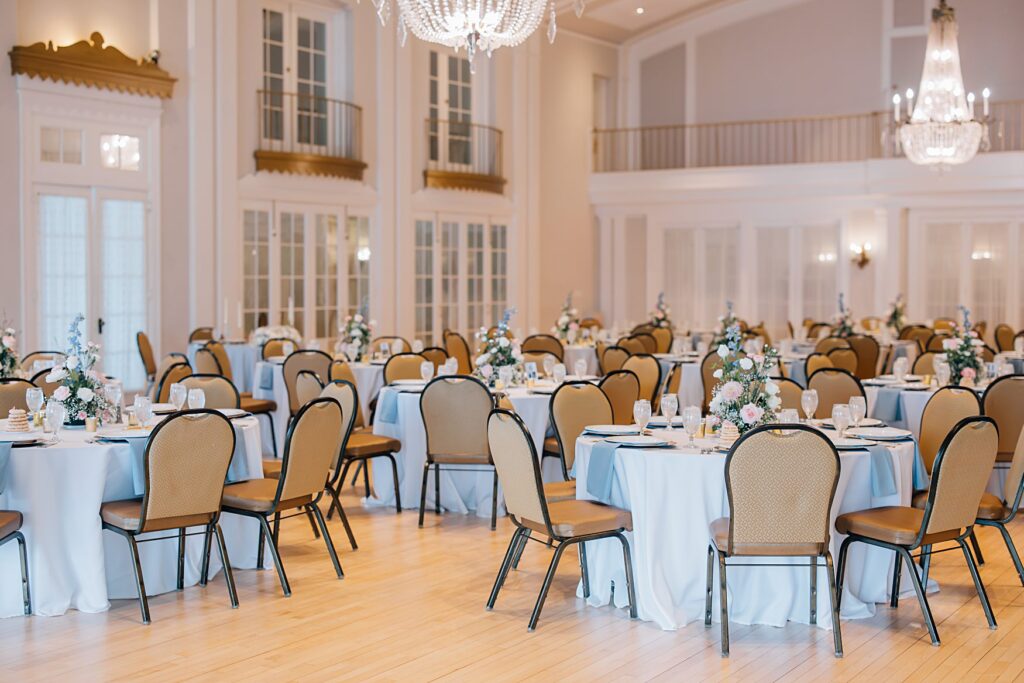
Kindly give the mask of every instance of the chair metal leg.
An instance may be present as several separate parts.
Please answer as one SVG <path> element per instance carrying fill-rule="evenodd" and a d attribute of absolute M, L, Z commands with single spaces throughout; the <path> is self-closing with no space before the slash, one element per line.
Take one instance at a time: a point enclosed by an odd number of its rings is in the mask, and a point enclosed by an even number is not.
<path fill-rule="evenodd" d="M 369 461 L 363 461 L 363 475 L 365 490 L 365 497 L 368 498 L 371 496 L 371 489 L 369 477 Z"/>
<path fill-rule="evenodd" d="M 428 479 L 430 467 L 430 463 L 428 460 L 424 465 L 421 492 L 421 497 L 419 511 L 418 526 L 422 528 L 424 521 L 425 507 Z"/>
<path fill-rule="evenodd" d="M 521 536 L 518 547 L 515 552 L 512 567 L 514 569 L 518 569 L 519 563 L 522 555 L 528 543 L 531 533 L 530 529 L 526 529 Z"/>
<path fill-rule="evenodd" d="M 841 608 L 841 604 L 847 557 L 849 548 L 854 540 L 848 536 L 841 545 L 838 559 L 837 574 L 837 587 L 836 608 L 837 612 Z"/>
<path fill-rule="evenodd" d="M 528 626 L 528 631 L 534 631 L 540 615 L 549 590 L 554 577 L 562 554 L 568 544 L 563 542 L 556 547 L 537 601 Z"/>
<path fill-rule="evenodd" d="M 261 570 L 265 569 L 264 560 L 264 555 L 266 540 L 266 534 L 264 530 L 264 525 L 260 523 L 259 528 L 257 558 L 257 568 Z"/>
<path fill-rule="evenodd" d="M 843 657 L 843 648 L 842 643 L 838 602 L 836 578 L 831 554 L 826 550 L 825 555 L 829 585 L 832 621 L 835 651 L 835 655 L 839 658 Z"/>
<path fill-rule="evenodd" d="M 342 507 L 337 492 L 328 484 L 328 490 L 331 496 L 331 501 L 328 513 L 328 520 L 330 517 L 330 513 L 336 509 L 338 513 L 349 540 L 352 549 L 357 551 L 358 547 L 354 535 L 346 515 Z"/>
<path fill-rule="evenodd" d="M 270 537 L 270 546 L 271 556 L 274 562 L 285 597 L 291 597 L 291 590 L 282 564 L 276 539 L 271 532 L 266 517 L 258 514 L 257 519 L 259 520 L 263 533 Z"/>
<path fill-rule="evenodd" d="M 487 611 L 493 609 L 495 603 L 499 592 L 504 582 L 511 565 L 513 556 L 519 546 L 520 538 L 525 530 L 517 527 L 510 540 L 508 548 L 504 557 L 488 600 L 486 606 Z"/>
<path fill-rule="evenodd" d="M 179 529 L 178 544 L 177 571 L 177 590 L 183 590 L 184 586 L 184 570 L 185 548 L 185 543 L 186 539 L 185 535 L 186 529 L 184 528 Z"/>
<path fill-rule="evenodd" d="M 340 475 L 337 480 L 338 484 L 338 491 L 340 491 L 343 486 L 346 479 L 349 468 L 353 460 L 346 460 L 342 468 Z M 329 507 L 326 519 L 329 521 L 333 519 L 334 509 L 333 505 Z"/>
<path fill-rule="evenodd" d="M 365 461 L 361 460 L 358 462 L 351 481 L 351 486 L 355 487 L 358 481 L 361 472 L 365 465 Z"/>
<path fill-rule="evenodd" d="M 817 557 L 810 557 L 810 600 L 809 623 L 813 625 L 817 625 L 817 613 L 816 609 L 817 603 Z"/>
<path fill-rule="evenodd" d="M 344 578 L 344 573 L 331 537 L 322 514 L 319 508 L 314 502 L 307 506 L 307 511 L 311 511 L 311 515 L 314 516 L 321 529 L 321 534 L 327 547 L 329 555 L 334 566 L 337 575 L 339 579 Z"/>
<path fill-rule="evenodd" d="M 632 565 L 630 548 L 625 536 L 620 533 L 617 536 L 622 544 L 623 552 L 624 565 L 630 609 L 630 617 L 634 619 L 638 618 L 638 611 Z"/>
<path fill-rule="evenodd" d="M 590 586 L 588 566 L 585 545 L 584 541 L 578 544 L 581 573 L 583 588 L 583 598 L 590 598 Z"/>
<path fill-rule="evenodd" d="M 1004 524 L 1000 524 L 995 525 L 999 530 L 1016 569 L 1021 584 L 1024 585 L 1024 567 L 1019 556 L 1013 540 Z"/>
<path fill-rule="evenodd" d="M 931 558 L 932 545 L 922 546 L 922 557 L 921 561 L 922 575 L 922 583 L 926 590 L 928 585 L 928 578 L 930 570 Z"/>
<path fill-rule="evenodd" d="M 305 510 L 306 515 L 314 536 L 314 538 L 320 538 L 320 533 L 315 520 L 313 516 L 308 507 Z M 275 538 L 277 534 L 276 529 L 277 522 L 275 517 Z"/>
<path fill-rule="evenodd" d="M 26 543 L 23 534 L 16 532 L 13 534 L 18 546 L 19 552 L 21 573 L 22 577 L 23 601 L 24 615 L 32 615 L 30 583 L 29 578 L 27 550 Z"/>
<path fill-rule="evenodd" d="M 971 544 L 975 554 L 976 561 L 978 566 L 984 566 L 985 562 L 980 546 L 973 528 L 972 529 L 969 536 Z"/>
<path fill-rule="evenodd" d="M 239 604 L 236 587 L 230 562 L 222 530 L 218 524 L 213 524 L 217 539 L 218 548 L 221 559 L 232 608 L 237 608 Z"/>
<path fill-rule="evenodd" d="M 723 657 L 729 657 L 729 636 L 728 611 L 726 558 L 724 554 L 719 554 L 720 590 L 721 631 L 721 652 Z"/>
<path fill-rule="evenodd" d="M 497 502 L 498 488 L 498 476 L 497 469 L 495 468 L 493 477 L 492 498 L 491 525 L 491 529 L 492 531 L 496 530 L 496 517 L 498 501 Z"/>
<path fill-rule="evenodd" d="M 442 509 L 440 500 L 441 496 L 440 473 L 440 464 L 436 463 L 434 466 L 435 488 L 435 514 L 440 516 Z"/>
<path fill-rule="evenodd" d="M 145 589 L 143 573 L 137 544 L 135 540 L 132 536 L 126 536 L 132 556 L 137 588 L 139 595 L 140 607 L 143 624 L 150 624 L 150 613 Z"/>
<path fill-rule="evenodd" d="M 940 642 L 935 623 L 926 597 L 924 588 L 918 575 L 916 570 L 916 566 L 913 562 L 908 551 L 901 547 L 898 552 L 906 562 L 909 572 L 931 639 L 932 644 L 938 646 Z"/>
<path fill-rule="evenodd" d="M 997 623 L 988 598 L 987 593 L 973 558 L 970 553 L 964 541 L 960 540 L 959 543 L 963 551 L 974 582 L 977 593 L 980 600 L 990 629 L 994 630 L 997 629 Z"/>
<path fill-rule="evenodd" d="M 208 584 L 209 570 L 209 566 L 211 551 L 211 544 L 213 533 L 213 523 L 207 525 L 204 535 L 204 541 L 202 559 L 202 564 L 199 584 L 204 587 Z"/>
<path fill-rule="evenodd" d="M 401 514 L 402 510 L 400 488 L 400 483 L 397 468 L 396 459 L 392 453 L 388 453 L 386 456 L 390 462 L 393 475 L 393 479 L 396 504 L 396 514 Z"/>
<path fill-rule="evenodd" d="M 898 604 L 902 571 L 902 554 L 897 551 L 894 566 L 891 591 L 890 603 L 890 607 L 894 609 L 898 607 Z M 908 560 L 910 563 L 909 570 L 914 571 L 913 560 Z"/>
<path fill-rule="evenodd" d="M 705 628 L 708 628 L 712 625 L 713 579 L 714 557 L 715 553 L 713 545 L 709 544 L 707 554 L 706 591 L 705 597 L 706 597 L 704 621 Z"/>

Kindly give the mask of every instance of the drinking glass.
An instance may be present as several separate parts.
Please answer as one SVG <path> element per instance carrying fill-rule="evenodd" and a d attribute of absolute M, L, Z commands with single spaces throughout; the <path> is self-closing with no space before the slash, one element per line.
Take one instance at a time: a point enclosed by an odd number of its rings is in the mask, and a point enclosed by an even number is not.
<path fill-rule="evenodd" d="M 808 389 L 803 391 L 801 395 L 801 406 L 809 422 L 812 419 L 818 406 L 818 394 L 816 390 L 812 389 Z"/>
<path fill-rule="evenodd" d="M 401 354 L 404 350 L 404 342 L 401 340 L 395 340 L 393 344 L 393 354 Z"/>
<path fill-rule="evenodd" d="M 169 399 L 177 411 L 181 411 L 188 397 L 188 389 L 183 383 L 173 383 L 170 387 Z"/>
<path fill-rule="evenodd" d="M 151 400 L 148 396 L 138 395 L 134 398 L 133 406 L 136 417 L 140 426 L 146 427 L 152 416 L 152 404 Z"/>
<path fill-rule="evenodd" d="M 583 379 L 586 374 L 587 366 L 586 360 L 581 358 L 582 359 L 577 359 L 574 363 L 574 370 L 575 374 L 578 379 Z"/>
<path fill-rule="evenodd" d="M 796 424 L 800 422 L 799 413 L 796 409 L 789 408 L 791 409 L 783 409 L 780 413 L 780 422 L 790 424 Z"/>
<path fill-rule="evenodd" d="M 282 352 L 286 357 L 291 355 L 295 350 L 295 346 L 293 342 L 287 341 L 282 344 Z"/>
<path fill-rule="evenodd" d="M 851 412 L 849 404 L 835 404 L 832 409 L 832 422 L 839 437 L 844 439 L 846 430 L 849 426 L 851 422 Z"/>
<path fill-rule="evenodd" d="M 543 366 L 545 377 L 552 377 L 554 368 L 557 362 L 554 356 L 546 355 L 543 360 Z"/>
<path fill-rule="evenodd" d="M 683 410 L 683 428 L 686 432 L 686 435 L 690 437 L 690 447 L 693 447 L 693 438 L 700 429 L 700 421 L 702 417 L 700 414 L 700 409 L 694 405 L 688 405 Z"/>
<path fill-rule="evenodd" d="M 412 353 L 421 353 L 424 348 L 424 344 L 422 340 L 417 339 L 412 342 Z"/>
<path fill-rule="evenodd" d="M 556 363 L 553 368 L 553 378 L 555 383 L 561 385 L 565 380 L 567 373 L 565 365 L 561 363 Z"/>
<path fill-rule="evenodd" d="M 44 401 L 44 397 L 43 390 L 38 387 L 32 387 L 26 390 L 26 403 L 32 415 L 38 413 L 42 408 Z"/>
<path fill-rule="evenodd" d="M 391 354 L 391 349 L 390 344 L 386 342 L 382 342 L 379 346 L 379 353 L 382 358 L 389 358 Z"/>
<path fill-rule="evenodd" d="M 506 390 L 511 386 L 514 376 L 514 368 L 510 366 L 503 366 L 498 369 L 499 380 L 502 382 L 503 386 Z"/>
<path fill-rule="evenodd" d="M 903 382 L 906 375 L 909 369 L 909 359 L 905 357 L 900 357 L 895 360 L 893 364 L 893 374 L 897 382 Z"/>
<path fill-rule="evenodd" d="M 428 382 L 433 378 L 435 369 L 433 364 L 430 360 L 421 362 L 420 367 L 420 372 L 421 378 L 424 382 Z"/>
<path fill-rule="evenodd" d="M 567 341 L 569 345 L 575 344 L 577 335 L 577 331 L 571 329 L 567 331 Z"/>
<path fill-rule="evenodd" d="M 104 396 L 111 408 L 115 424 L 120 423 L 122 418 L 121 409 L 122 411 L 122 385 L 119 383 L 110 383 L 103 386 Z"/>
<path fill-rule="evenodd" d="M 853 427 L 858 428 L 866 416 L 867 410 L 866 399 L 862 396 L 852 396 L 849 400 L 850 419 Z"/>
<path fill-rule="evenodd" d="M 537 372 L 537 367 L 535 362 L 528 362 L 524 364 L 524 371 L 525 377 L 527 381 L 536 381 L 538 377 Z"/>
<path fill-rule="evenodd" d="M 998 376 L 1000 377 L 1008 375 L 1013 375 L 1015 371 L 1013 364 L 1004 362 L 999 364 L 998 369 Z"/>
<path fill-rule="evenodd" d="M 673 425 L 673 419 L 677 412 L 678 408 L 678 396 L 673 393 L 666 393 L 662 396 L 660 405 L 662 414 L 667 419 L 667 429 L 672 431 Z"/>
<path fill-rule="evenodd" d="M 204 390 L 197 388 L 193 388 L 188 391 L 187 398 L 189 409 L 201 409 L 205 407 L 205 394 Z"/>
<path fill-rule="evenodd" d="M 60 431 L 64 424 L 66 417 L 66 409 L 64 404 L 51 398 L 46 404 L 45 413 L 45 419 L 53 436 L 54 441 L 59 440 Z"/>
<path fill-rule="evenodd" d="M 642 435 L 652 415 L 652 410 L 650 401 L 645 399 L 636 400 L 633 407 L 633 414 L 635 422 L 638 426 Z"/>

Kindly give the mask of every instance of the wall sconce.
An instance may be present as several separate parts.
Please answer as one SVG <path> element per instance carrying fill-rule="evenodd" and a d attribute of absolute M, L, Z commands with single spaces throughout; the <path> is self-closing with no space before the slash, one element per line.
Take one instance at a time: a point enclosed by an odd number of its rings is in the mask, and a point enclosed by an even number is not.
<path fill-rule="evenodd" d="M 827 252 L 821 252 L 817 255 L 817 259 L 819 263 L 827 263 L 835 261 L 835 254 Z"/>
<path fill-rule="evenodd" d="M 992 260 L 993 257 L 991 251 L 974 251 L 971 255 L 972 260 L 979 261 L 983 261 Z"/>
<path fill-rule="evenodd" d="M 852 261 L 858 268 L 862 269 L 869 264 L 871 259 L 870 254 L 872 247 L 871 242 L 866 242 L 859 245 L 855 243 L 850 243 L 850 250 L 853 254 Z"/>

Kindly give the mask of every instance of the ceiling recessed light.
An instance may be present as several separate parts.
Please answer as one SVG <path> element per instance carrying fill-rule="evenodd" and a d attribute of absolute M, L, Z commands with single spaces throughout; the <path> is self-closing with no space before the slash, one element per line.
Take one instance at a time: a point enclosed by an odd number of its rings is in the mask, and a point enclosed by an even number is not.
<path fill-rule="evenodd" d="M 635 11 L 636 15 L 640 15 L 644 14 L 645 10 L 643 7 L 637 7 Z"/>

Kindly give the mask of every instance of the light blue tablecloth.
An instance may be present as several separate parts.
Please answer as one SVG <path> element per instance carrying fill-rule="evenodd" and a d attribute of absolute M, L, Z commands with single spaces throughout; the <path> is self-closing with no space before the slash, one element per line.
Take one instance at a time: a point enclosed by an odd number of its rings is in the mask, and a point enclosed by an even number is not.
<path fill-rule="evenodd" d="M 397 419 L 398 407 L 398 392 L 393 390 L 388 391 L 382 391 L 379 395 L 379 404 L 376 412 L 375 419 L 381 422 L 394 425 Z"/>
<path fill-rule="evenodd" d="M 891 452 L 885 445 L 872 445 L 867 448 L 871 458 L 871 484 L 873 497 L 883 497 L 897 494 L 896 477 Z"/>
<path fill-rule="evenodd" d="M 5 489 L 7 468 L 11 453 L 12 443 L 10 442 L 0 442 L 0 494 L 2 494 Z"/>
<path fill-rule="evenodd" d="M 601 441 L 593 445 L 587 467 L 587 475 L 586 488 L 589 494 L 598 500 L 604 502 L 609 502 L 611 495 L 611 489 L 614 478 L 615 468 L 614 469 L 615 452 L 619 445 Z"/>
<path fill-rule="evenodd" d="M 261 370 L 259 380 L 259 388 L 268 391 L 273 390 L 274 383 L 273 378 L 273 366 L 269 364 L 261 365 Z"/>
<path fill-rule="evenodd" d="M 892 426 L 903 423 L 904 419 L 900 397 L 901 393 L 900 389 L 888 387 L 880 386 L 877 391 L 870 417 L 880 420 L 885 423 Z"/>

